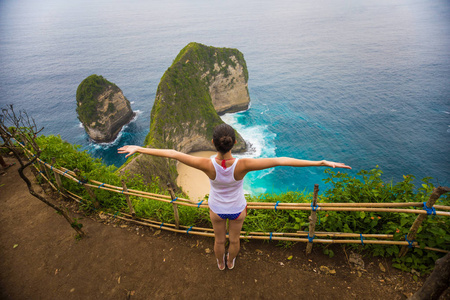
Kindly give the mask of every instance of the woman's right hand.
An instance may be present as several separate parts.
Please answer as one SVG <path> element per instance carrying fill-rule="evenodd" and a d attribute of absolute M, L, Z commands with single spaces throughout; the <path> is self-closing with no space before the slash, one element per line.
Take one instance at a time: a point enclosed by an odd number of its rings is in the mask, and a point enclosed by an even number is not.
<path fill-rule="evenodd" d="M 323 164 L 326 166 L 334 168 L 340 168 L 351 169 L 351 167 L 344 164 L 345 163 L 340 163 L 334 162 L 323 160 Z"/>

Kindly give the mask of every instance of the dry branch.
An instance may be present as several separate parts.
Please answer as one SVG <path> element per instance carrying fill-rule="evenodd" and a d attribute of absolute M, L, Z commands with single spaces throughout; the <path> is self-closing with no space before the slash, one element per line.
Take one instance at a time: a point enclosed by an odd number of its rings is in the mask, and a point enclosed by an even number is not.
<path fill-rule="evenodd" d="M 450 191 L 450 187 L 443 187 L 439 186 L 439 187 L 433 189 L 433 191 L 425 205 L 431 210 L 433 207 L 435 203 L 440 196 Z M 406 238 L 409 241 L 413 241 L 415 238 L 417 231 L 422 223 L 426 216 L 427 215 L 423 214 L 417 217 L 410 229 L 408 234 Z M 399 257 L 403 256 L 407 253 L 408 249 L 406 246 L 403 246 L 399 253 Z M 429 211 L 426 211 L 426 214 L 429 214 Z M 434 213 L 437 214 L 437 212 Z"/>

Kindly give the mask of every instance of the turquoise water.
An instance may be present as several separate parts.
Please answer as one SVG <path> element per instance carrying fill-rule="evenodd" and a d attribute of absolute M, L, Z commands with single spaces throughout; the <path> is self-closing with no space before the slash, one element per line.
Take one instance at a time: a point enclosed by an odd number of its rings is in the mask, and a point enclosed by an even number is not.
<path fill-rule="evenodd" d="M 353 167 L 352 176 L 362 169 L 371 169 L 378 165 L 384 172 L 384 179 L 398 181 L 405 174 L 412 174 L 419 178 L 430 176 L 442 185 L 450 183 L 450 4 L 446 1 L 332 1 L 183 1 L 125 1 L 1 0 L 0 5 L 0 107 L 13 103 L 17 109 L 25 109 L 44 129 L 43 134 L 55 134 L 72 143 L 78 144 L 108 164 L 121 165 L 125 158 L 116 154 L 116 148 L 124 144 L 142 144 L 149 128 L 150 113 L 160 78 L 182 48 L 193 41 L 212 46 L 238 48 L 244 55 L 248 66 L 251 107 L 248 111 L 223 116 L 224 120 L 237 128 L 252 146 L 248 157 L 287 156 L 315 160 L 323 159 L 345 162 Z M 138 113 L 136 120 L 129 124 L 114 143 L 100 146 L 89 141 L 77 118 L 75 94 L 80 81 L 92 74 L 99 74 L 118 85 Z M 253 193 L 311 189 L 316 182 L 323 186 L 323 168 L 276 168 L 253 173 L 246 178 L 245 188 Z"/>

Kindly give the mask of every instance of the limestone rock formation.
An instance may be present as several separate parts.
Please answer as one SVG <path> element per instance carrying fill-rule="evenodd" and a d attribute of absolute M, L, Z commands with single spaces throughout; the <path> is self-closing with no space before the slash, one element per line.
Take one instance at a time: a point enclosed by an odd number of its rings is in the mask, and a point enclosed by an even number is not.
<path fill-rule="evenodd" d="M 95 75 L 91 75 L 82 81 L 77 90 L 76 98 L 77 102 L 77 109 L 78 117 L 90 138 L 96 142 L 101 143 L 106 143 L 114 141 L 124 125 L 130 122 L 135 115 L 132 111 L 130 103 L 121 90 L 121 89 L 101 76 Z"/>
<path fill-rule="evenodd" d="M 151 114 L 150 131 L 144 143 L 149 147 L 173 149 L 186 153 L 207 150 L 216 151 L 211 142 L 214 127 L 223 122 L 217 113 L 234 112 L 247 109 L 250 99 L 247 86 L 248 78 L 247 67 L 243 55 L 237 49 L 209 47 L 198 43 L 190 43 L 180 51 L 173 63 L 163 75 L 159 84 Z M 158 175 L 164 182 L 171 182 L 175 187 L 176 171 L 175 163 L 164 159 L 140 155 L 129 162 L 123 169 L 135 173 L 143 174 L 146 179 L 153 175 Z M 233 149 L 234 152 L 244 152 L 247 148 L 246 143 L 237 132 L 237 143 Z"/>
<path fill-rule="evenodd" d="M 209 82 L 209 90 L 214 108 L 219 115 L 226 113 L 230 113 L 248 109 L 250 99 L 248 89 L 248 74 L 245 62 L 242 55 L 237 54 L 229 57 L 232 63 L 225 63 L 225 61 L 217 62 L 214 63 L 214 71 Z M 211 73 L 209 70 L 202 76 L 207 76 Z"/>

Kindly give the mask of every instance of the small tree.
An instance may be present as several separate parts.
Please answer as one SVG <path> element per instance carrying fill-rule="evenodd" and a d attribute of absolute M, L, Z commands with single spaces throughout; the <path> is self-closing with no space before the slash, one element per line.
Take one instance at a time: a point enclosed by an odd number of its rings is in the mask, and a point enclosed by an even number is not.
<path fill-rule="evenodd" d="M 23 173 L 25 169 L 35 163 L 40 156 L 41 150 L 36 141 L 37 134 L 41 132 L 44 128 L 38 129 L 33 118 L 30 118 L 25 111 L 20 111 L 18 115 L 15 112 L 12 104 L 8 108 L 2 109 L 2 113 L 0 116 L 0 136 L 3 140 L 3 147 L 5 147 L 12 152 L 14 156 L 20 164 L 18 171 L 20 176 L 26 184 L 31 195 L 37 198 L 55 210 L 65 218 L 76 232 L 78 237 L 82 237 L 85 236 L 85 232 L 81 229 L 82 225 L 71 218 L 66 209 L 59 205 L 53 203 L 36 192 L 27 176 Z M 14 140 L 19 141 L 31 148 L 31 150 L 34 154 L 30 160 L 26 159 L 25 158 L 14 144 Z"/>

